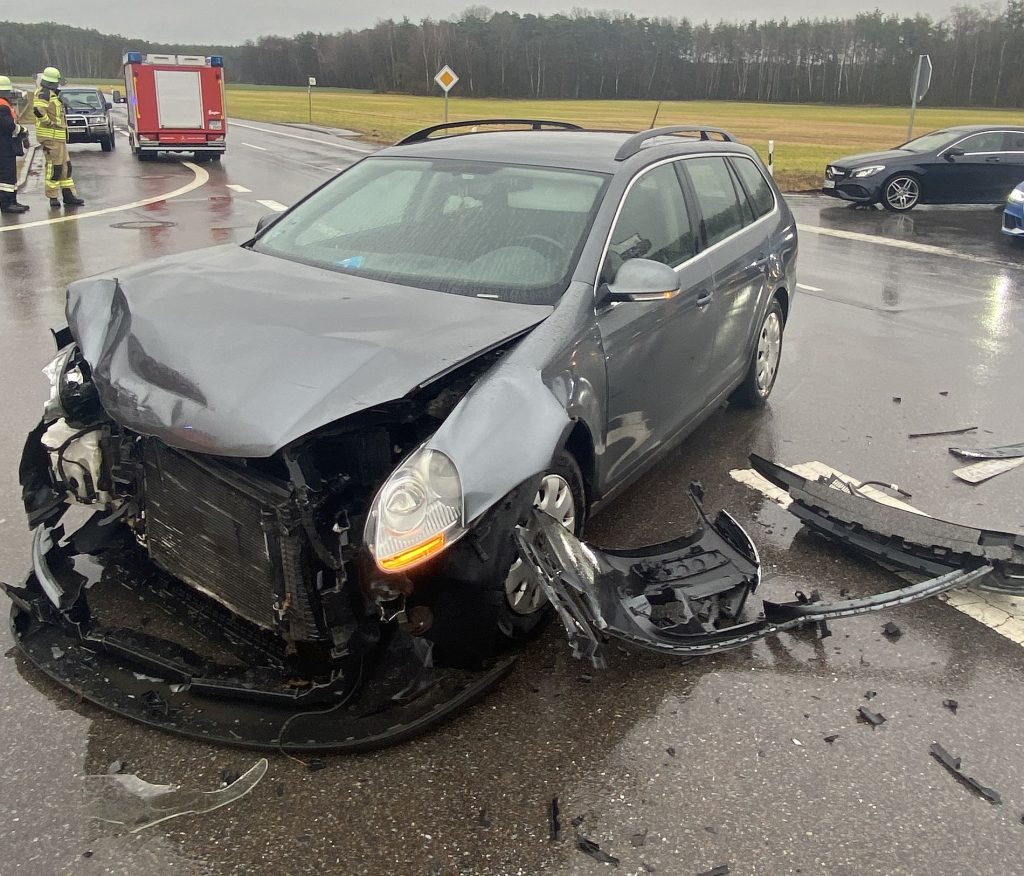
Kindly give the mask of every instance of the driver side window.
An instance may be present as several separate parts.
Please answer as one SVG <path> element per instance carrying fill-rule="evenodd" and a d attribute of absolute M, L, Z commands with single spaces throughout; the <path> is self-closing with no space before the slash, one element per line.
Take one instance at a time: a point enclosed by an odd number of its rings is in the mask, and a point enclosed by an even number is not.
<path fill-rule="evenodd" d="M 612 233 L 607 257 L 602 274 L 602 281 L 610 282 L 623 262 L 633 258 L 646 258 L 674 267 L 678 266 L 695 254 L 696 239 L 686 208 L 674 163 L 659 166 L 637 178 L 627 194 Z"/>
<path fill-rule="evenodd" d="M 967 154 L 1000 152 L 1004 150 L 1004 142 L 1005 136 L 1003 132 L 983 132 L 966 138 L 957 145 Z"/>

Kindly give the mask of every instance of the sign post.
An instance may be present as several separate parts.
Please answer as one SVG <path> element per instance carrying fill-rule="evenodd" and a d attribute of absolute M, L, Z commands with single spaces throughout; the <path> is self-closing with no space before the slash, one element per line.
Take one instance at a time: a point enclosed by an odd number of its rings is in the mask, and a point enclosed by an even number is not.
<path fill-rule="evenodd" d="M 308 77 L 308 84 L 307 89 L 308 95 L 309 123 L 312 124 L 312 90 L 314 86 L 316 86 L 317 81 L 315 77 Z"/>
<path fill-rule="evenodd" d="M 912 84 L 912 103 L 908 127 L 907 140 L 912 140 L 915 114 L 918 102 L 923 99 L 929 89 L 932 75 L 932 65 L 929 55 L 923 54 L 918 57 Z"/>
<path fill-rule="evenodd" d="M 455 86 L 459 80 L 458 76 L 447 64 L 435 75 L 434 80 L 444 92 L 444 123 L 448 124 L 448 98 L 450 90 Z"/>

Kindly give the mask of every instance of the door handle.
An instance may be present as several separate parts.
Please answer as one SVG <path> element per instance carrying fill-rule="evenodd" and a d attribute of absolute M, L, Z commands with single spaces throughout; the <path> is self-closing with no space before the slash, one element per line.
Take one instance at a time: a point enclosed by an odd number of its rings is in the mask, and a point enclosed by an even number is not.
<path fill-rule="evenodd" d="M 1000 157 L 996 156 L 990 156 L 985 159 L 987 163 L 1000 163 L 1001 161 Z"/>
<path fill-rule="evenodd" d="M 705 291 L 698 294 L 696 301 L 696 306 L 702 309 L 708 306 L 711 302 L 713 298 L 713 291 Z"/>

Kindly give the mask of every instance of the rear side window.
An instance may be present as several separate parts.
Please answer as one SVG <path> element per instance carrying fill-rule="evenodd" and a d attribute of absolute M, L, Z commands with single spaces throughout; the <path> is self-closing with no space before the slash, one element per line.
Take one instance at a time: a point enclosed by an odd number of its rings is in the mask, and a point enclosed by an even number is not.
<path fill-rule="evenodd" d="M 721 157 L 706 157 L 685 160 L 683 164 L 689 176 L 702 213 L 708 247 L 740 230 L 749 220 L 748 206 L 744 195 L 742 204 L 725 159 Z"/>
<path fill-rule="evenodd" d="M 957 144 L 966 154 L 999 152 L 1004 150 L 1004 131 L 978 133 L 966 138 Z"/>
<path fill-rule="evenodd" d="M 610 280 L 623 262 L 633 258 L 646 258 L 674 267 L 695 255 L 695 232 L 687 212 L 680 183 L 673 164 L 666 164 L 655 168 L 639 177 L 630 189 L 624 201 L 612 235 L 603 278 Z"/>
<path fill-rule="evenodd" d="M 774 208 L 774 196 L 769 184 L 760 170 L 754 162 L 747 158 L 733 158 L 732 163 L 746 190 L 750 202 L 756 217 L 764 216 Z"/>

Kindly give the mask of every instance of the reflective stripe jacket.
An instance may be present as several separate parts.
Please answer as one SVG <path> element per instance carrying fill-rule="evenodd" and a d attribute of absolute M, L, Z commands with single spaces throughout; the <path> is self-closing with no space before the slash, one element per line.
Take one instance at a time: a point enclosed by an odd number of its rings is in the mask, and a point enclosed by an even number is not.
<path fill-rule="evenodd" d="M 42 85 L 35 95 L 33 110 L 36 121 L 36 130 L 37 140 L 49 139 L 66 141 L 68 136 L 64 108 L 58 94 Z"/>
<path fill-rule="evenodd" d="M 7 101 L 0 97 L 0 159 L 17 157 L 23 155 L 22 139 L 26 134 L 25 129 L 17 122 L 17 110 Z"/>

